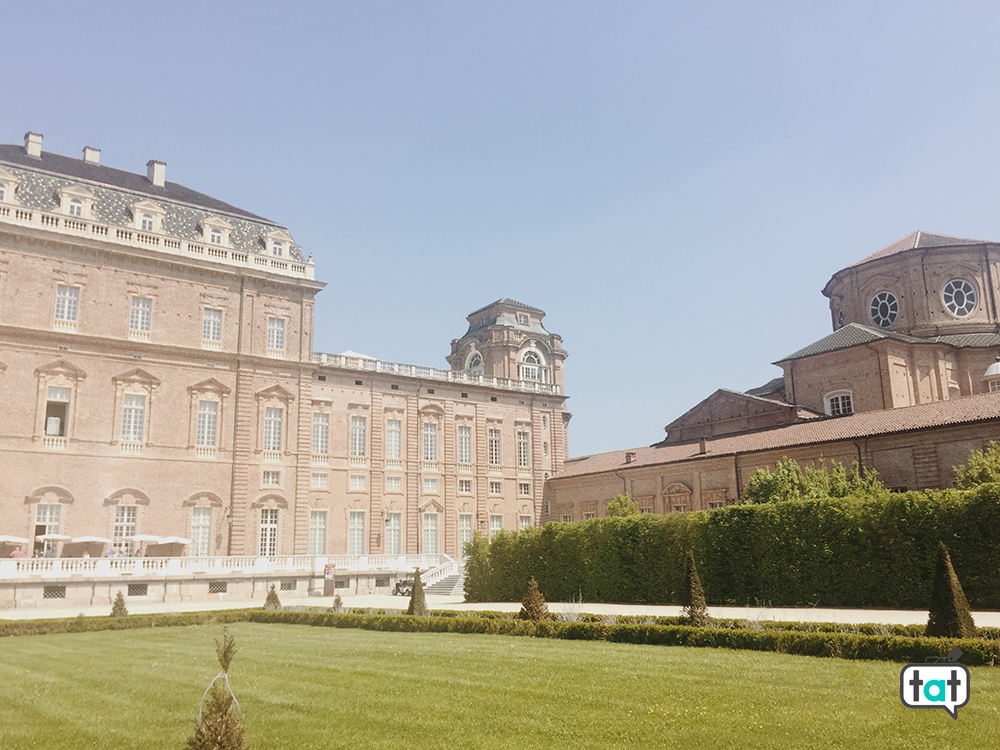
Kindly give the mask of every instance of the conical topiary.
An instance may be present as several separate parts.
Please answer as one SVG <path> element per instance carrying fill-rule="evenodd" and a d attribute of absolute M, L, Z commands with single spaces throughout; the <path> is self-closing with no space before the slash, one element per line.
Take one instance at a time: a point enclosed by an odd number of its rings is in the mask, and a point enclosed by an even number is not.
<path fill-rule="evenodd" d="M 281 610 L 282 608 L 274 583 L 272 584 L 266 598 L 263 609 L 268 610 Z"/>
<path fill-rule="evenodd" d="M 419 567 L 415 572 L 411 596 L 407 611 L 407 615 L 429 616 L 429 610 L 427 606 L 424 590 L 420 575 Z"/>
<path fill-rule="evenodd" d="M 686 568 L 684 586 L 682 591 L 683 617 L 689 625 L 700 627 L 707 625 L 709 620 L 707 612 L 705 597 L 695 563 L 694 555 L 692 550 L 688 550 L 685 559 Z"/>
<path fill-rule="evenodd" d="M 120 617 L 127 616 L 128 614 L 123 593 L 119 590 L 113 603 L 113 607 L 110 616 L 113 617 Z"/>
<path fill-rule="evenodd" d="M 977 633 L 975 624 L 971 614 L 969 605 L 951 562 L 949 551 L 943 542 L 939 542 L 928 623 L 925 634 L 930 637 L 947 637 L 970 638 L 976 637 Z"/>
<path fill-rule="evenodd" d="M 188 738 L 185 750 L 245 750 L 244 728 L 241 724 L 241 715 L 239 707 L 229 686 L 228 677 L 229 666 L 236 653 L 235 640 L 225 629 L 222 642 L 216 641 L 216 654 L 223 671 L 210 683 L 210 694 L 204 707 L 199 709 L 199 718 L 195 733 Z"/>
<path fill-rule="evenodd" d="M 549 612 L 543 595 L 540 593 L 536 579 L 532 576 L 529 580 L 528 585 L 528 590 L 522 601 L 522 605 L 518 618 L 536 622 L 543 620 L 548 620 L 551 616 Z"/>

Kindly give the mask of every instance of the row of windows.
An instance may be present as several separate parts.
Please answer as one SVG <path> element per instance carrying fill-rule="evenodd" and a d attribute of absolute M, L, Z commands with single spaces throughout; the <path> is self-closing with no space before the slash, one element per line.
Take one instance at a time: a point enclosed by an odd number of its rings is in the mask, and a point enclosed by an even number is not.
<path fill-rule="evenodd" d="M 348 480 L 348 487 L 350 491 L 366 491 L 368 478 L 365 474 L 350 474 Z M 403 477 L 396 475 L 385 476 L 385 491 L 389 493 L 401 493 L 403 489 Z M 422 481 L 423 495 L 434 495 L 439 493 L 440 481 L 438 477 L 424 477 Z M 324 472 L 312 472 L 311 477 L 311 488 L 316 489 L 329 489 L 329 475 Z M 280 486 L 280 472 L 275 470 L 264 470 L 263 475 L 263 485 Z M 473 492 L 473 479 L 458 479 L 458 494 L 471 496 Z M 518 495 L 530 497 L 532 493 L 532 482 L 517 482 Z M 489 481 L 489 494 L 495 496 L 502 496 L 503 483 L 499 481 Z"/>
<path fill-rule="evenodd" d="M 977 291 L 971 283 L 963 279 L 953 279 L 946 283 L 942 290 L 942 301 L 946 310 L 955 317 L 962 318 L 967 317 L 975 311 L 978 301 Z M 881 328 L 888 328 L 897 320 L 900 310 L 900 304 L 896 295 L 889 291 L 881 291 L 871 299 L 869 306 L 869 317 L 874 324 Z"/>

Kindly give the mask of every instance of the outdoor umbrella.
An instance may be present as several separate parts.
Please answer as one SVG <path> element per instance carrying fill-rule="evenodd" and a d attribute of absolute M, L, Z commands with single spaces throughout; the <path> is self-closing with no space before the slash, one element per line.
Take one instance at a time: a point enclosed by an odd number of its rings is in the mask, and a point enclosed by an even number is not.
<path fill-rule="evenodd" d="M 137 534 L 127 537 L 140 545 L 140 550 L 142 544 L 146 543 L 148 548 L 148 544 L 158 545 L 163 543 L 161 537 L 149 534 Z"/>
<path fill-rule="evenodd" d="M 88 547 L 93 544 L 107 545 L 112 543 L 110 539 L 89 535 L 83 535 L 85 536 L 75 537 L 70 540 L 69 544 L 79 544 Z M 67 556 L 76 557 L 76 554 L 67 555 Z M 89 554 L 89 548 L 86 552 Z"/>
<path fill-rule="evenodd" d="M 55 533 L 46 534 L 37 536 L 34 538 L 39 541 L 66 541 L 71 539 L 71 537 L 67 535 L 59 534 Z"/>
<path fill-rule="evenodd" d="M 16 546 L 20 545 L 24 545 L 28 543 L 28 539 L 9 535 L 0 535 L 0 556 L 3 556 L 4 548 L 7 544 Z"/>

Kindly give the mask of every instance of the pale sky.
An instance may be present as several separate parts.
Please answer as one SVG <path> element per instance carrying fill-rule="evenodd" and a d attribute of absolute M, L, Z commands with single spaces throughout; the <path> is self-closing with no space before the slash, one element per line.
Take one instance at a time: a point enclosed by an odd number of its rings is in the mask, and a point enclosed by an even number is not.
<path fill-rule="evenodd" d="M 546 310 L 546 325 L 565 339 L 571 456 L 632 447 L 661 440 L 663 426 L 720 387 L 745 391 L 781 374 L 771 362 L 831 332 L 828 302 L 819 292 L 832 273 L 916 229 L 1000 241 L 1000 44 L 1000 5 L 995 3 L 803 2 L 396 2 L 3 3 L 0 142 L 20 143 L 26 130 L 44 133 L 44 150 L 78 157 L 86 144 L 102 149 L 102 164 L 142 173 L 149 158 L 167 162 L 167 178 L 288 226 L 329 286 L 317 298 L 317 351 L 357 350 L 382 359 L 445 368 L 451 340 L 464 334 L 466 314 L 504 295 Z"/>

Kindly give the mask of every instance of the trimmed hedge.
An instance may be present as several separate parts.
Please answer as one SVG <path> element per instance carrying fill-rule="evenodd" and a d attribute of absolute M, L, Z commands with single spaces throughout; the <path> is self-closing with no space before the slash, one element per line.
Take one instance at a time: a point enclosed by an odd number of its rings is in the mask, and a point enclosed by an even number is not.
<path fill-rule="evenodd" d="M 519 601 L 530 577 L 534 576 L 547 600 L 680 604 L 686 551 L 691 548 L 699 562 L 699 574 L 709 604 L 926 609 L 929 604 L 938 542 L 944 541 L 970 604 L 976 609 L 1000 609 L 1000 544 L 1000 484 L 988 484 L 966 491 L 950 490 L 893 494 L 886 499 L 829 498 L 734 506 L 709 512 L 605 518 L 569 523 L 549 523 L 543 528 L 501 533 L 487 546 L 472 547 L 473 564 L 466 567 L 468 601 Z"/>

